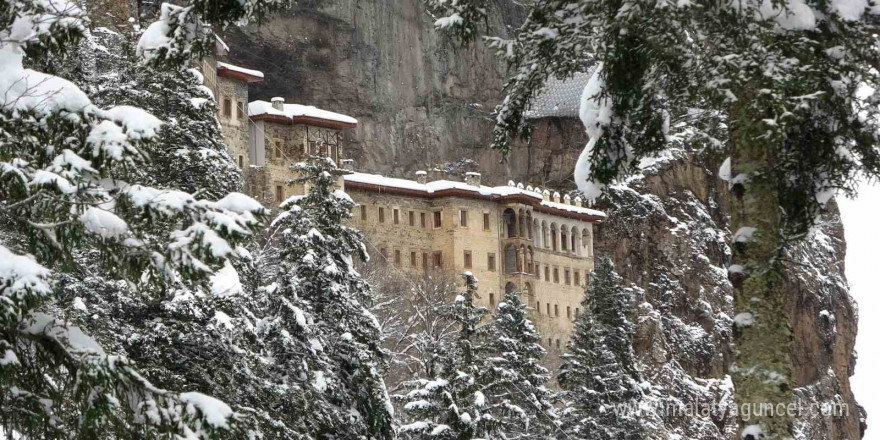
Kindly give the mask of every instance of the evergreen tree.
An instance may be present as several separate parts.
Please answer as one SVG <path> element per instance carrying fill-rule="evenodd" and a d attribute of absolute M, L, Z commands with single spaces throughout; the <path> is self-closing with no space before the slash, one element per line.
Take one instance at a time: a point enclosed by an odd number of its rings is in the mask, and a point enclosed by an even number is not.
<path fill-rule="evenodd" d="M 734 379 L 738 404 L 786 405 L 793 400 L 793 336 L 784 307 L 782 266 L 791 243 L 804 238 L 836 191 L 854 195 L 860 174 L 880 178 L 880 151 L 876 147 L 880 119 L 880 74 L 877 70 L 876 21 L 880 11 L 875 2 L 740 1 L 728 4 L 701 0 L 680 2 L 637 0 L 627 1 L 538 2 L 532 5 L 528 19 L 512 40 L 489 39 L 514 72 L 506 86 L 507 96 L 497 110 L 494 145 L 508 152 L 512 136 L 528 134 L 523 115 L 548 77 L 566 78 L 577 72 L 595 71 L 582 96 L 580 115 L 590 138 L 575 171 L 575 180 L 590 198 L 598 195 L 602 186 L 635 170 L 640 160 L 664 149 L 674 121 L 684 121 L 693 148 L 728 157 L 718 174 L 729 182 L 734 199 L 731 217 L 734 253 L 731 277 L 734 284 L 737 319 Z M 429 1 L 429 8 L 440 17 L 435 25 L 466 41 L 474 40 L 475 29 L 488 13 L 485 0 Z M 742 430 L 754 437 L 793 438 L 791 417 L 778 415 L 741 420 Z"/>
<path fill-rule="evenodd" d="M 189 192 L 197 192 L 215 200 L 232 191 L 241 191 L 243 177 L 224 144 L 217 113 L 217 105 L 210 89 L 203 84 L 204 78 L 199 71 L 178 66 L 159 67 L 146 63 L 136 53 L 136 44 L 139 32 L 135 29 L 129 35 L 121 35 L 104 28 L 93 32 L 93 37 L 101 50 L 97 52 L 97 64 L 102 70 L 95 79 L 93 99 L 98 105 L 107 106 L 129 105 L 144 109 L 163 121 L 161 129 L 145 151 L 150 157 L 149 165 L 137 169 L 139 180 L 161 188 L 177 188 Z"/>
<path fill-rule="evenodd" d="M 477 281 L 469 271 L 464 276 L 465 292 L 455 298 L 446 310 L 459 324 L 460 328 L 456 342 L 446 348 L 447 352 L 438 357 L 437 375 L 431 379 L 418 379 L 405 384 L 413 390 L 400 398 L 404 400 L 405 424 L 400 427 L 400 435 L 407 439 L 464 440 L 490 438 L 497 423 L 489 412 L 489 403 L 485 394 L 485 386 L 479 380 L 485 366 L 479 337 L 482 332 L 480 322 L 488 313 L 487 308 L 474 306 L 474 298 L 477 288 Z"/>
<path fill-rule="evenodd" d="M 601 440 L 635 440 L 644 438 L 644 431 L 638 416 L 638 405 L 642 395 L 640 386 L 641 376 L 636 366 L 632 345 L 635 327 L 627 318 L 633 307 L 632 290 L 622 286 L 623 280 L 615 271 L 611 259 L 604 256 L 596 258 L 595 269 L 591 276 L 587 295 L 582 303 L 585 312 L 578 319 L 558 376 L 558 380 L 567 403 L 562 417 L 564 430 L 568 436 Z"/>
<path fill-rule="evenodd" d="M 540 364 L 547 353 L 540 344 L 541 338 L 527 314 L 526 306 L 520 299 L 519 292 L 509 291 L 498 305 L 486 332 L 489 337 L 486 349 L 488 355 L 485 361 L 486 367 L 481 375 L 481 382 L 487 384 L 486 394 L 490 402 L 490 412 L 499 424 L 497 438 L 548 438 L 555 429 L 555 414 L 553 406 L 554 394 L 544 386 L 551 379 L 548 370 Z"/>
<path fill-rule="evenodd" d="M 296 399 L 305 406 L 297 411 L 310 437 L 384 439 L 393 437 L 393 409 L 384 384 L 386 356 L 380 345 L 378 320 L 367 309 L 372 299 L 372 290 L 353 267 L 353 258 L 367 259 L 360 232 L 343 224 L 354 204 L 348 195 L 334 187 L 342 172 L 329 158 L 317 157 L 310 162 L 295 165 L 292 170 L 300 177 L 295 180 L 309 188 L 308 195 L 293 197 L 281 204 L 282 211 L 273 222 L 272 229 L 278 231 L 278 265 L 276 286 L 268 299 L 268 312 L 279 311 L 262 319 L 277 324 L 288 330 L 277 332 L 267 342 L 276 361 L 277 374 L 289 376 L 291 381 L 311 384 L 303 396 Z"/>

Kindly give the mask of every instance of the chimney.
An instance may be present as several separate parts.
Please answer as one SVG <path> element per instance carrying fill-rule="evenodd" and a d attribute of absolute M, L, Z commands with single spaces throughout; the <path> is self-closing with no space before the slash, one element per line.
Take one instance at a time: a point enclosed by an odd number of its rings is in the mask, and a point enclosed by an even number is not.
<path fill-rule="evenodd" d="M 574 200 L 577 207 L 583 207 L 583 200 L 580 196 L 576 196 Z"/>
<path fill-rule="evenodd" d="M 571 205 L 571 198 L 569 194 L 565 194 L 563 198 L 564 203 L 568 205 Z"/>
<path fill-rule="evenodd" d="M 285 101 L 283 97 L 274 97 L 272 98 L 271 99 L 272 107 L 277 110 L 282 111 L 283 111 L 283 106 Z"/>
<path fill-rule="evenodd" d="M 421 184 L 426 184 L 427 182 L 427 172 L 423 170 L 420 170 L 415 172 L 416 177 L 416 181 Z"/>
<path fill-rule="evenodd" d="M 354 159 L 343 159 L 342 162 L 342 168 L 347 170 L 354 171 L 355 171 L 354 163 Z"/>
<path fill-rule="evenodd" d="M 550 199 L 550 194 L 549 190 L 545 189 L 542 193 L 543 199 L 547 201 L 551 200 Z"/>
<path fill-rule="evenodd" d="M 466 172 L 464 180 L 466 184 L 478 187 L 482 186 L 481 185 L 481 174 L 477 172 Z"/>
<path fill-rule="evenodd" d="M 557 203 L 560 203 L 560 198 L 561 196 L 559 192 L 554 192 L 553 195 L 553 201 Z"/>

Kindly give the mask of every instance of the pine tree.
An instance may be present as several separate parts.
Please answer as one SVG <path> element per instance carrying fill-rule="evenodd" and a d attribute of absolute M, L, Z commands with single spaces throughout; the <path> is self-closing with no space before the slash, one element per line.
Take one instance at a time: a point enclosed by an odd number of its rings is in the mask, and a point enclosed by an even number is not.
<path fill-rule="evenodd" d="M 246 436 L 249 409 L 236 407 L 197 391 L 165 389 L 150 382 L 127 357 L 118 354 L 66 319 L 67 311 L 56 301 L 57 275 L 88 269 L 135 290 L 125 300 L 146 301 L 153 292 L 174 292 L 174 288 L 204 286 L 209 276 L 230 260 L 243 258 L 239 245 L 256 231 L 265 209 L 245 195 L 216 193 L 209 200 L 179 190 L 173 182 L 158 189 L 141 180 L 138 171 L 149 164 L 148 153 L 162 128 L 162 120 L 133 105 L 97 105 L 83 89 L 60 77 L 40 72 L 50 60 L 70 60 L 64 53 L 80 46 L 88 21 L 73 2 L 20 0 L 0 3 L 0 147 L 0 224 L 4 228 L 0 248 L 0 359 L 0 428 L 5 435 L 32 438 L 149 438 Z M 216 13 L 228 7 L 212 1 L 199 3 L 176 18 L 226 25 L 231 15 Z M 163 25 L 152 27 L 151 39 L 185 40 L 197 33 L 181 32 L 171 37 Z M 258 0 L 248 5 L 237 3 L 236 20 L 267 10 Z M 83 253 L 97 264 L 87 267 L 79 265 Z M 73 298 L 74 311 L 88 308 Z M 66 66 L 52 71 L 68 72 Z M 83 72 L 82 82 L 92 73 Z"/>
<path fill-rule="evenodd" d="M 400 435 L 407 439 L 467 440 L 490 437 L 497 423 L 488 411 L 489 403 L 485 394 L 485 386 L 478 380 L 484 368 L 482 345 L 478 342 L 481 331 L 480 323 L 488 313 L 487 308 L 474 306 L 474 298 L 477 288 L 477 281 L 469 271 L 464 275 L 465 291 L 454 299 L 447 311 L 459 324 L 460 329 L 455 343 L 446 348 L 446 352 L 440 355 L 437 375 L 431 379 L 418 379 L 405 384 L 413 390 L 399 398 L 404 400 L 404 423 L 400 428 Z"/>
<path fill-rule="evenodd" d="M 393 438 L 392 407 L 383 378 L 387 356 L 380 345 L 378 320 L 366 309 L 372 299 L 371 288 L 354 269 L 353 258 L 367 259 L 360 232 L 343 224 L 354 204 L 347 194 L 334 187 L 342 172 L 329 158 L 316 157 L 309 163 L 301 163 L 292 167 L 298 182 L 309 188 L 308 195 L 293 197 L 281 204 L 281 212 L 273 222 L 272 229 L 278 231 L 278 279 L 269 299 L 269 310 L 280 310 L 277 316 L 263 318 L 287 328 L 270 341 L 280 373 L 311 385 L 305 396 L 298 399 L 305 406 L 297 415 L 307 427 L 305 434 L 315 438 L 325 437 L 383 439 Z"/>
<path fill-rule="evenodd" d="M 164 122 L 156 137 L 145 151 L 151 158 L 148 166 L 137 169 L 139 180 L 160 188 L 177 188 L 189 192 L 197 192 L 215 200 L 232 191 L 242 191 L 243 177 L 224 144 L 217 113 L 217 105 L 210 89 L 203 84 L 204 78 L 198 70 L 181 67 L 159 67 L 146 63 L 136 53 L 136 43 L 140 32 L 135 27 L 129 35 L 121 35 L 104 28 L 93 32 L 95 42 L 103 49 L 97 52 L 97 64 L 102 70 L 95 79 L 93 99 L 98 105 L 107 106 L 129 105 L 144 109 Z"/>
<path fill-rule="evenodd" d="M 596 259 L 595 268 L 591 276 L 587 294 L 582 304 L 586 312 L 579 317 L 558 376 L 558 380 L 567 404 L 563 414 L 563 429 L 568 436 L 601 440 L 634 440 L 644 438 L 644 431 L 638 416 L 638 405 L 642 395 L 640 386 L 641 376 L 636 364 L 632 346 L 635 327 L 627 318 L 633 307 L 632 290 L 624 287 L 622 278 L 616 273 L 609 257 L 601 256 Z"/>
<path fill-rule="evenodd" d="M 548 77 L 566 78 L 577 72 L 595 71 L 582 96 L 580 116 L 590 137 L 575 171 L 576 182 L 591 197 L 597 196 L 602 186 L 635 170 L 640 159 L 658 153 L 665 145 L 675 121 L 685 122 L 693 148 L 728 157 L 719 174 L 729 181 L 732 194 L 733 263 L 731 272 L 738 320 L 733 374 L 738 404 L 788 405 L 793 399 L 793 336 L 785 310 L 781 274 L 790 244 L 804 238 L 835 192 L 855 195 L 859 176 L 880 177 L 880 151 L 875 146 L 880 124 L 880 93 L 863 96 L 865 90 L 880 90 L 880 74 L 877 70 L 876 20 L 880 10 L 873 2 L 863 5 L 844 2 L 744 1 L 729 7 L 704 0 L 678 2 L 640 0 L 623 2 L 538 2 L 532 6 L 527 20 L 512 40 L 489 39 L 514 72 L 506 86 L 507 96 L 497 110 L 494 145 L 508 152 L 512 136 L 527 134 L 524 113 Z M 474 39 L 475 28 L 488 12 L 484 0 L 431 1 L 428 8 L 441 17 L 435 24 L 467 42 Z M 792 417 L 778 415 L 741 420 L 742 429 L 769 438 L 794 437 Z"/>
<path fill-rule="evenodd" d="M 486 367 L 480 377 L 481 382 L 487 384 L 486 393 L 490 403 L 489 411 L 499 424 L 497 437 L 502 438 L 548 438 L 555 429 L 555 413 L 553 405 L 554 394 L 544 386 L 550 379 L 550 372 L 541 364 L 546 352 L 540 344 L 541 338 L 527 314 L 526 305 L 522 303 L 518 292 L 508 291 L 498 305 L 486 332 L 490 337 L 486 347 L 487 357 L 485 361 Z"/>

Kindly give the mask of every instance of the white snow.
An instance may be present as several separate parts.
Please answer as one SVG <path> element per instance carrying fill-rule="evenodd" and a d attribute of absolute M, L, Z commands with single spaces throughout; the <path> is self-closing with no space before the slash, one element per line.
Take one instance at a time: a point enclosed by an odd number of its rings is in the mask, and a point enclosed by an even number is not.
<path fill-rule="evenodd" d="M 118 238 L 128 232 L 128 224 L 122 219 L 113 213 L 97 207 L 90 207 L 81 215 L 79 219 L 84 225 L 86 230 L 103 238 Z"/>
<path fill-rule="evenodd" d="M 233 412 L 230 406 L 223 402 L 217 399 L 198 392 L 188 392 L 179 394 L 181 402 L 187 405 L 187 410 L 190 414 L 194 414 L 197 408 L 204 417 L 207 423 L 216 428 L 220 428 L 229 429 L 228 419 L 233 416 Z"/>
<path fill-rule="evenodd" d="M 758 439 L 763 437 L 763 431 L 758 423 L 753 425 L 749 425 L 744 428 L 740 436 L 745 439 L 746 437 L 750 436 L 754 439 Z"/>
<path fill-rule="evenodd" d="M 264 76 L 263 72 L 256 70 L 248 69 L 228 63 L 222 62 L 217 62 L 217 67 L 222 68 L 256 77 L 263 78 Z"/>
<path fill-rule="evenodd" d="M 162 125 L 162 121 L 157 118 L 145 110 L 135 107 L 122 105 L 113 107 L 103 112 L 106 117 L 120 124 L 125 128 L 127 136 L 134 139 L 146 138 L 150 138 L 156 135 Z"/>
<path fill-rule="evenodd" d="M 313 384 L 316 389 L 320 392 L 325 392 L 328 386 L 326 379 L 322 371 L 316 371 L 315 374 L 315 379 Z"/>
<path fill-rule="evenodd" d="M 440 29 L 451 27 L 457 25 L 463 24 L 463 19 L 458 13 L 454 13 L 450 16 L 446 17 L 442 17 L 436 20 L 434 24 L 436 28 L 442 28 Z"/>
<path fill-rule="evenodd" d="M 732 240 L 735 243 L 744 243 L 748 242 L 752 240 L 753 236 L 757 229 L 753 227 L 744 226 L 739 228 L 733 235 Z"/>
<path fill-rule="evenodd" d="M 15 365 L 20 365 L 19 361 L 16 354 L 10 349 L 6 349 L 4 352 L 2 357 L 0 357 L 0 366 Z"/>
<path fill-rule="evenodd" d="M 262 205 L 254 199 L 244 194 L 237 192 L 231 192 L 216 202 L 217 207 L 239 213 L 260 211 L 264 209 Z"/>
<path fill-rule="evenodd" d="M 84 313 L 88 313 L 88 308 L 84 301 L 81 297 L 75 297 L 72 303 L 72 306 L 74 309 L 82 311 Z"/>
<path fill-rule="evenodd" d="M 522 195 L 530 197 L 541 206 L 604 218 L 606 214 L 600 211 L 563 203 L 544 200 L 541 193 L 514 186 L 498 186 L 494 187 L 469 185 L 463 182 L 443 180 L 434 181 L 423 184 L 411 180 L 387 177 L 380 175 L 354 172 L 343 176 L 345 181 L 387 187 L 411 190 L 430 194 L 453 189 L 471 192 L 481 196 L 498 197 L 517 195 Z"/>
<path fill-rule="evenodd" d="M 317 107 L 283 103 L 283 110 L 279 110 L 272 107 L 272 103 L 260 100 L 248 103 L 248 115 L 252 117 L 262 115 L 266 115 L 283 116 L 291 119 L 295 117 L 304 116 L 333 121 L 353 124 L 357 124 L 357 119 L 346 115 L 316 108 Z"/>
<path fill-rule="evenodd" d="M 736 315 L 733 320 L 736 325 L 740 327 L 746 327 L 752 325 L 754 322 L 754 317 L 751 313 L 747 312 L 743 312 Z"/>
<path fill-rule="evenodd" d="M 719 169 L 718 177 L 725 181 L 730 181 L 732 177 L 731 172 L 731 158 L 727 157 L 724 161 Z"/>
<path fill-rule="evenodd" d="M 600 96 L 606 86 L 601 75 L 604 64 L 600 63 L 593 73 L 583 90 L 579 112 L 579 116 L 589 137 L 589 141 L 580 155 L 575 166 L 574 175 L 578 189 L 582 191 L 586 199 L 593 200 L 602 194 L 605 185 L 589 180 L 591 172 L 591 158 L 594 147 L 604 132 L 604 127 L 610 124 L 613 114 L 610 100 Z"/>
<path fill-rule="evenodd" d="M 22 294 L 25 289 L 37 294 L 46 295 L 51 294 L 51 289 L 47 280 L 51 272 L 35 261 L 32 255 L 23 256 L 14 254 L 5 247 L 0 244 L 0 294 L 6 297 L 15 297 Z"/>
<path fill-rule="evenodd" d="M 238 273 L 228 260 L 223 267 L 215 272 L 210 278 L 212 295 L 222 297 L 240 294 L 244 291 L 243 290 Z"/>

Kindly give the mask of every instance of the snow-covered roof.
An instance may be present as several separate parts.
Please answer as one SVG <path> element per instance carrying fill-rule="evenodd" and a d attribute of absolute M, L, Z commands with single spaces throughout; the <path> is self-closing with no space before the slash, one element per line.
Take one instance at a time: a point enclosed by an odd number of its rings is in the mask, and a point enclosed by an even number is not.
<path fill-rule="evenodd" d="M 536 97 L 530 108 L 526 113 L 526 118 L 533 119 L 548 117 L 578 117 L 582 93 L 593 72 L 588 73 L 575 73 L 572 78 L 561 80 L 554 78 L 549 78 L 540 92 Z"/>
<path fill-rule="evenodd" d="M 358 121 L 354 118 L 346 115 L 325 110 L 310 106 L 283 103 L 281 110 L 274 108 L 271 102 L 259 100 L 248 103 L 248 114 L 252 119 L 259 120 L 261 116 L 267 119 L 285 118 L 290 120 L 290 122 L 315 123 L 319 126 L 321 121 L 331 122 L 334 128 L 352 128 L 356 127 Z"/>
<path fill-rule="evenodd" d="M 469 192 L 474 197 L 496 199 L 516 197 L 524 198 L 524 202 L 528 203 L 536 208 L 557 214 L 563 211 L 574 214 L 587 221 L 596 221 L 606 218 L 606 214 L 600 211 L 575 205 L 544 200 L 543 196 L 537 192 L 511 186 L 499 186 L 493 187 L 481 185 L 477 186 L 458 181 L 440 180 L 429 182 L 424 184 L 411 180 L 387 177 L 381 175 L 362 173 L 354 173 L 343 176 L 347 187 L 357 188 L 359 184 L 423 193 L 427 196 L 440 197 L 450 195 L 467 197 Z"/>
<path fill-rule="evenodd" d="M 230 77 L 246 81 L 250 83 L 253 82 L 262 82 L 264 77 L 263 72 L 256 70 L 248 69 L 228 63 L 217 61 L 217 75 Z"/>

